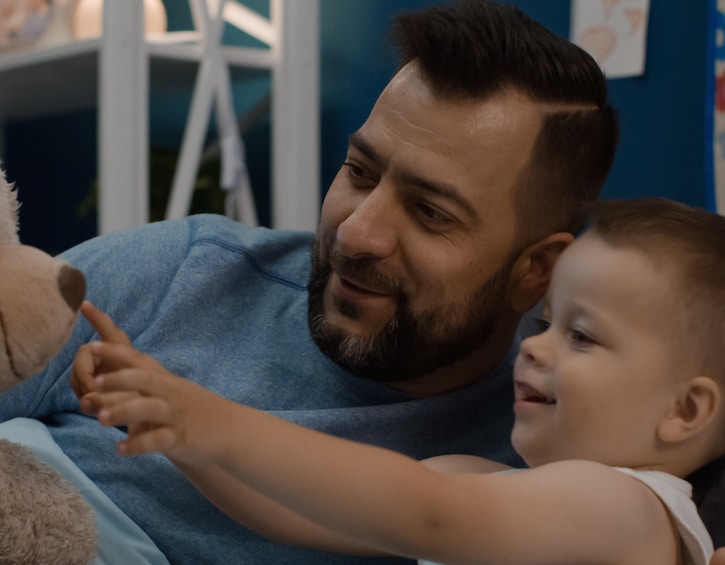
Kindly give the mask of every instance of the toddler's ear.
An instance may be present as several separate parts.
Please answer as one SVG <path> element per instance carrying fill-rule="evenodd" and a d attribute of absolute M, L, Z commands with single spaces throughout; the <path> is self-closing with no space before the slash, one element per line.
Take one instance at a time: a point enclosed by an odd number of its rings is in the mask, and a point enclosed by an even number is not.
<path fill-rule="evenodd" d="M 698 376 L 691 379 L 683 393 L 678 399 L 676 404 L 663 419 L 658 428 L 658 436 L 660 440 L 669 443 L 678 443 L 690 439 L 712 424 L 716 416 L 720 412 L 722 403 L 722 393 L 719 385 L 713 378 L 705 376 Z"/>

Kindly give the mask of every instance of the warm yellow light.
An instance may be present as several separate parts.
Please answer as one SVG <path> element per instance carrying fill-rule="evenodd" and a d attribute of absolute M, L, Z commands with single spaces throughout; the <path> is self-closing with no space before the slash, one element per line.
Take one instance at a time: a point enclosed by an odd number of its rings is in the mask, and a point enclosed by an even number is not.
<path fill-rule="evenodd" d="M 73 34 L 76 39 L 85 39 L 99 36 L 102 31 L 103 0 L 78 0 L 73 16 Z M 162 0 L 144 0 L 145 28 L 145 33 L 164 33 L 167 29 L 167 15 Z"/>

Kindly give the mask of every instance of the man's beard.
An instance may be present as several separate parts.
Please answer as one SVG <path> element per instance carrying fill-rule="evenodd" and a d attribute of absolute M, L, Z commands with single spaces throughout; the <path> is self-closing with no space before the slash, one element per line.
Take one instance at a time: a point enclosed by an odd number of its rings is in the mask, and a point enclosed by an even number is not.
<path fill-rule="evenodd" d="M 510 260 L 475 292 L 455 303 L 442 303 L 420 313 L 413 312 L 405 294 L 394 281 L 379 271 L 371 259 L 351 259 L 336 255 L 323 264 L 319 257 L 319 244 L 316 242 L 312 257 L 312 271 L 308 289 L 308 321 L 312 337 L 319 349 L 335 363 L 355 375 L 384 383 L 411 381 L 435 370 L 449 366 L 484 346 L 498 326 L 498 322 L 506 305 L 507 287 L 514 260 Z M 397 303 L 395 314 L 382 330 L 367 336 L 357 336 L 329 323 L 324 310 L 324 293 L 331 271 L 330 262 L 334 262 L 337 272 L 359 281 L 369 283 L 395 297 Z M 353 319 L 357 318 L 358 306 L 350 301 L 338 300 L 336 306 L 342 314 Z"/>

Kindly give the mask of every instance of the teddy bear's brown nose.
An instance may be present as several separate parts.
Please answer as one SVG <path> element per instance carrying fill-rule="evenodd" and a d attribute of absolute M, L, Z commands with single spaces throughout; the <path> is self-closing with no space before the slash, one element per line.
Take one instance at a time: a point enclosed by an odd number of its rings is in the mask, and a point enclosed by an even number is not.
<path fill-rule="evenodd" d="M 78 310 L 85 296 L 86 290 L 86 283 L 85 278 L 82 272 L 67 265 L 61 267 L 58 277 L 58 283 L 61 294 L 67 303 L 74 312 Z"/>

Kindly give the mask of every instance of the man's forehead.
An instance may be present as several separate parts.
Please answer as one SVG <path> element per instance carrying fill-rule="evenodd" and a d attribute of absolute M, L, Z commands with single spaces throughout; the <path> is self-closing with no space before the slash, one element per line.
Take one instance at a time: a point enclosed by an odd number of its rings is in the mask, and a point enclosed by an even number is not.
<path fill-rule="evenodd" d="M 395 75 L 380 95 L 378 101 L 387 104 L 394 104 L 397 99 L 403 104 L 418 103 L 437 107 L 444 111 L 455 113 L 457 109 L 462 118 L 475 119 L 480 119 L 494 112 L 509 111 L 528 111 L 540 118 L 548 107 L 536 102 L 523 92 L 512 88 L 507 88 L 485 97 L 442 95 L 437 93 L 414 61 L 409 63 Z"/>
<path fill-rule="evenodd" d="M 404 138 L 419 147 L 429 147 L 440 153 L 448 153 L 449 158 L 468 152 L 477 160 L 483 155 L 496 154 L 505 148 L 514 150 L 527 159 L 540 130 L 543 107 L 531 101 L 525 94 L 512 90 L 482 100 L 436 97 L 423 83 L 415 82 L 404 87 L 387 89 L 380 97 L 360 130 L 370 142 L 379 137 Z"/>
<path fill-rule="evenodd" d="M 518 88 L 511 84 L 502 84 L 500 88 L 485 96 L 478 96 L 462 92 L 458 95 L 451 94 L 447 96 L 437 95 L 429 80 L 416 60 L 412 60 L 404 65 L 392 78 L 381 94 L 381 98 L 386 94 L 396 94 L 400 88 L 408 92 L 412 88 L 432 98 L 438 99 L 439 103 L 456 103 L 467 102 L 473 104 L 493 104 L 505 101 L 530 108 L 540 119 L 544 116 L 553 113 L 583 111 L 593 111 L 599 108 L 594 104 L 582 104 L 574 102 L 548 101 L 538 100 L 523 89 Z"/>

